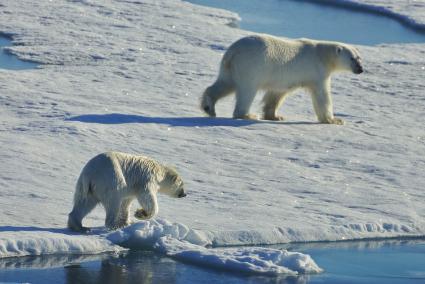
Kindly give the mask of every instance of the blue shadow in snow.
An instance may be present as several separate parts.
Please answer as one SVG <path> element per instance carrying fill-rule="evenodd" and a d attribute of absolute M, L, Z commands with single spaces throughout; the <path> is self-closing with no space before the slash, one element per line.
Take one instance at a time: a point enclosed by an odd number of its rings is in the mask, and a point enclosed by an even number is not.
<path fill-rule="evenodd" d="M 71 232 L 69 229 L 65 228 L 45 228 L 30 226 L 0 226 L 0 232 L 9 232 L 24 231 L 28 232 L 39 231 L 47 232 L 58 233 L 67 234 Z"/>
<path fill-rule="evenodd" d="M 271 123 L 266 121 L 244 120 L 239 120 L 228 118 L 193 117 L 151 117 L 136 115 L 130 115 L 124 114 L 113 113 L 109 114 L 88 114 L 71 117 L 66 119 L 68 121 L 75 121 L 87 123 L 110 124 L 142 123 L 148 123 L 163 124 L 176 127 L 206 127 L 221 126 L 238 127 L 261 123 Z"/>
<path fill-rule="evenodd" d="M 77 232 L 71 230 L 67 228 L 48 228 L 29 226 L 0 226 L 0 233 L 3 232 L 47 232 L 60 234 L 71 235 L 96 235 L 107 232 L 107 229 L 104 227 L 92 227 L 89 233 L 85 233 Z"/>

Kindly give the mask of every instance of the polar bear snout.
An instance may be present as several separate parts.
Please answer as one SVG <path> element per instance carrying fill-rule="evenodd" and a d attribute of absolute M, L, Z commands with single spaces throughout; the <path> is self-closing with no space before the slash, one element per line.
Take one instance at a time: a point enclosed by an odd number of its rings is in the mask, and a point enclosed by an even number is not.
<path fill-rule="evenodd" d="M 177 190 L 177 194 L 176 197 L 178 198 L 182 198 L 187 196 L 185 189 L 184 189 L 183 185 Z"/>
<path fill-rule="evenodd" d="M 353 72 L 356 74 L 360 74 L 364 72 L 363 66 L 359 63 L 357 63 L 355 67 Z"/>
<path fill-rule="evenodd" d="M 351 57 L 351 62 L 352 72 L 355 74 L 359 74 L 363 73 L 364 70 L 362 65 L 361 60 L 359 56 L 355 57 Z"/>

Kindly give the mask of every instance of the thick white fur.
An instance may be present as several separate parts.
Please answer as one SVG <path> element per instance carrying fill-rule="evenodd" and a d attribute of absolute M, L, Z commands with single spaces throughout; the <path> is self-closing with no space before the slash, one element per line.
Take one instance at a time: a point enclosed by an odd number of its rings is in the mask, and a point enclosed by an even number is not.
<path fill-rule="evenodd" d="M 74 198 L 74 207 L 68 218 L 68 227 L 73 230 L 78 231 L 86 231 L 89 229 L 82 226 L 82 220 L 98 203 L 102 204 L 106 212 L 105 226 L 111 229 L 121 228 L 129 224 L 129 211 L 131 202 L 136 198 L 142 207 L 137 213 L 137 217 L 147 219 L 151 218 L 158 213 L 157 192 L 161 192 L 169 195 L 173 197 L 183 197 L 185 194 L 182 181 L 175 170 L 147 157 L 133 155 L 117 152 L 108 152 L 100 154 L 93 158 L 86 164 L 81 173 L 77 182 Z"/>
<path fill-rule="evenodd" d="M 337 71 L 350 71 L 357 74 L 363 72 L 358 51 L 353 47 L 339 42 L 317 41 L 307 39 L 289 40 L 266 35 L 258 35 L 242 38 L 232 44 L 224 55 L 222 60 L 218 77 L 215 83 L 206 89 L 202 98 L 201 107 L 209 116 L 216 116 L 215 105 L 218 100 L 235 92 L 236 96 L 236 104 L 233 115 L 234 118 L 244 118 L 253 119 L 257 116 L 248 113 L 257 91 L 261 90 L 266 91 L 263 100 L 264 104 L 263 113 L 265 120 L 282 120 L 277 114 L 278 109 L 282 104 L 286 95 L 298 88 L 304 88 L 311 93 L 314 109 L 319 121 L 323 123 L 330 123 L 343 124 L 342 120 L 334 118 L 331 94 L 331 74 Z"/>

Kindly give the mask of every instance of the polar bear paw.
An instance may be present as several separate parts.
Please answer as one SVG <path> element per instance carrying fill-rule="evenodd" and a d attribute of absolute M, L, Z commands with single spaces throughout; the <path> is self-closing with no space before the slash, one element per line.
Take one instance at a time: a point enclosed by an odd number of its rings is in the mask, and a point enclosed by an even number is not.
<path fill-rule="evenodd" d="M 76 222 L 74 218 L 70 215 L 68 221 L 68 228 L 73 231 L 83 233 L 90 233 L 91 231 L 91 229 L 87 227 L 82 226 L 81 223 L 82 222 Z"/>
<path fill-rule="evenodd" d="M 234 116 L 234 119 L 240 119 L 255 120 L 259 120 L 259 118 L 257 114 L 246 114 L 244 115 L 238 116 Z"/>
<path fill-rule="evenodd" d="M 279 115 L 274 115 L 272 116 L 264 116 L 265 121 L 266 120 L 275 121 L 283 121 L 286 119 L 283 116 Z"/>
<path fill-rule="evenodd" d="M 345 124 L 344 120 L 337 118 L 333 118 L 330 123 L 333 124 L 339 125 L 343 125 Z"/>
<path fill-rule="evenodd" d="M 134 217 L 140 220 L 145 220 L 150 218 L 150 217 L 146 211 L 142 208 L 141 208 L 137 210 L 136 210 L 134 214 Z"/>
<path fill-rule="evenodd" d="M 321 121 L 321 123 L 330 124 L 343 125 L 345 124 L 344 120 L 337 118 L 333 117 L 335 118 L 327 118 L 323 121 Z"/>

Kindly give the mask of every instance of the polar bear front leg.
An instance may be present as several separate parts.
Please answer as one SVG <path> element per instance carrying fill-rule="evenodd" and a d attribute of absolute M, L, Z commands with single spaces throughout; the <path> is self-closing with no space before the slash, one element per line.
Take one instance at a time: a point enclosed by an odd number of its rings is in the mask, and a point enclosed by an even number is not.
<path fill-rule="evenodd" d="M 245 119 L 258 120 L 258 116 L 254 114 L 249 114 L 249 110 L 256 94 L 257 90 L 257 89 L 251 86 L 239 86 L 236 90 L 236 103 L 233 115 L 233 118 L 238 119 Z"/>
<path fill-rule="evenodd" d="M 142 208 L 136 211 L 134 216 L 139 219 L 144 220 L 153 218 L 158 212 L 158 205 L 157 201 L 156 192 L 155 192 L 151 190 L 147 190 L 147 191 L 140 193 L 137 197 L 137 199 Z"/>
<path fill-rule="evenodd" d="M 265 120 L 279 121 L 283 121 L 284 117 L 277 114 L 278 110 L 283 103 L 284 99 L 286 95 L 286 92 L 275 92 L 269 91 L 264 95 L 263 100 L 263 116 Z"/>
<path fill-rule="evenodd" d="M 103 204 L 105 208 L 106 212 L 105 226 L 109 229 L 113 230 L 116 229 L 120 228 L 118 221 L 119 220 L 120 204 L 120 200 L 115 200 L 111 197 L 111 201 L 106 204 Z"/>
<path fill-rule="evenodd" d="M 311 95 L 315 112 L 320 123 L 324 123 L 331 124 L 336 124 L 340 125 L 344 124 L 344 121 L 338 118 L 335 118 L 333 112 L 333 106 L 332 99 L 330 91 L 330 79 L 324 81 L 324 82 L 313 87 L 311 91 Z"/>
<path fill-rule="evenodd" d="M 132 199 L 128 198 L 122 201 L 121 204 L 117 218 L 116 226 L 119 228 L 125 227 L 129 225 L 131 223 L 130 220 L 129 215 L 130 207 Z"/>

